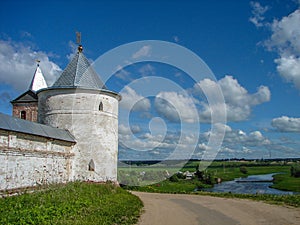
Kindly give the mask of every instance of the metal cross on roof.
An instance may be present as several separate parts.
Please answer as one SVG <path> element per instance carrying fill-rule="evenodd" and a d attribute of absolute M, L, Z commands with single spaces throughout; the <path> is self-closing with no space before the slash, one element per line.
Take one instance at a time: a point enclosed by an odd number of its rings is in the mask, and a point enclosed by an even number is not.
<path fill-rule="evenodd" d="M 76 31 L 76 43 L 79 45 L 81 45 L 81 32 Z"/>

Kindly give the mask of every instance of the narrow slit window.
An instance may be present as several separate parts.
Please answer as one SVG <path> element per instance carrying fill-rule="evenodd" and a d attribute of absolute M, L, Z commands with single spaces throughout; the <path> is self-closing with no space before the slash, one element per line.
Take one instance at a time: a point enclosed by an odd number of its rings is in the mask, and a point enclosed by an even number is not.
<path fill-rule="evenodd" d="M 21 111 L 20 116 L 20 118 L 26 120 L 26 111 Z"/>
<path fill-rule="evenodd" d="M 88 166 L 88 170 L 91 171 L 95 171 L 95 165 L 93 159 L 91 159 Z"/>
<path fill-rule="evenodd" d="M 99 107 L 99 111 L 103 111 L 103 104 L 104 103 L 100 102 Z"/>

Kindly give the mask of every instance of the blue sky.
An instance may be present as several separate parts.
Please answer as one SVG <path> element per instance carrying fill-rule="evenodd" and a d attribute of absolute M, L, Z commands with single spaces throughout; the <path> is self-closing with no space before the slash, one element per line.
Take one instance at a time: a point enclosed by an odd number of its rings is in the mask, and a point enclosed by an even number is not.
<path fill-rule="evenodd" d="M 175 152 L 174 156 L 201 158 L 208 152 L 213 151 L 208 139 L 215 134 L 211 131 L 213 122 L 209 120 L 211 110 L 220 111 L 217 106 L 209 105 L 202 89 L 213 92 L 216 85 L 221 88 L 225 101 L 227 124 L 215 124 L 214 131 L 225 131 L 224 138 L 216 158 L 235 158 L 300 157 L 300 2 L 295 0 L 285 1 L 177 1 L 19 1 L 3 0 L 0 5 L 0 111 L 11 115 L 11 107 L 9 101 L 27 90 L 36 66 L 35 61 L 38 57 L 41 61 L 40 66 L 49 85 L 56 79 L 67 64 L 77 48 L 75 32 L 81 31 L 85 56 L 97 65 L 97 59 L 110 50 L 132 42 L 148 40 L 160 40 L 180 45 L 198 55 L 213 72 L 215 79 L 192 80 L 190 75 L 173 66 L 157 62 L 141 62 L 122 68 L 108 80 L 107 85 L 109 89 L 119 92 L 123 95 L 123 100 L 120 104 L 119 138 L 119 158 L 124 159 L 163 159 Z M 145 41 L 145 45 L 132 51 L 132 58 L 149 56 L 155 47 Z M 143 93 L 148 87 L 153 90 L 152 96 L 144 96 Z M 179 89 L 166 87 L 164 82 L 178 85 Z M 160 81 L 153 77 L 165 78 Z M 184 63 L 189 63 L 187 58 Z"/>

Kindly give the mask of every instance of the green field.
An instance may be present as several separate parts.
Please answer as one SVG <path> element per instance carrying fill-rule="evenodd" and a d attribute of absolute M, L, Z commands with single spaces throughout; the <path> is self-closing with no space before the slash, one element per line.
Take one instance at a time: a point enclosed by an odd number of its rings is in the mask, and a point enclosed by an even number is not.
<path fill-rule="evenodd" d="M 212 187 L 215 182 L 215 178 L 220 178 L 224 181 L 228 181 L 241 177 L 246 177 L 250 175 L 254 175 L 276 173 L 281 173 L 274 176 L 274 183 L 272 187 L 283 190 L 288 191 L 300 192 L 300 178 L 292 177 L 290 173 L 291 168 L 291 164 L 279 162 L 251 162 L 247 161 L 241 162 L 214 162 L 202 172 L 205 176 L 209 176 L 209 180 L 200 180 L 195 177 L 189 180 L 181 179 L 176 176 L 176 179 L 169 178 L 165 175 L 167 170 L 172 175 L 179 171 L 183 172 L 187 171 L 194 173 L 199 165 L 199 162 L 193 161 L 187 163 L 184 167 L 168 166 L 164 165 L 154 166 L 144 166 L 132 165 L 128 167 L 119 168 L 119 178 L 121 182 L 122 178 L 131 184 L 122 186 L 125 189 L 148 192 L 183 194 L 183 193 L 192 194 L 211 195 L 221 197 L 240 198 L 244 198 L 264 201 L 277 204 L 285 204 L 298 207 L 300 206 L 300 194 L 290 195 L 279 195 L 257 194 L 244 194 L 222 193 L 213 193 L 201 191 L 195 192 L 195 189 Z M 239 169 L 244 166 L 244 173 Z"/>
<path fill-rule="evenodd" d="M 143 205 L 139 198 L 120 188 L 110 184 L 99 184 L 75 182 L 64 185 L 54 185 L 44 189 L 28 194 L 3 198 L 0 199 L 0 224 L 61 224 L 65 225 L 72 224 L 121 224 L 135 224 L 141 212 Z"/>
<path fill-rule="evenodd" d="M 171 165 L 165 165 L 159 164 L 146 166 L 132 165 L 128 167 L 119 168 L 119 179 L 120 183 L 127 184 L 126 188 L 134 188 L 138 190 L 159 192 L 178 193 L 188 193 L 193 192 L 196 188 L 211 187 L 214 185 L 216 178 L 221 178 L 222 182 L 232 180 L 236 178 L 245 177 L 252 175 L 276 173 L 281 173 L 274 176 L 274 183 L 272 187 L 282 190 L 289 191 L 300 192 L 300 178 L 293 177 L 290 175 L 291 165 L 295 165 L 294 164 L 283 162 L 267 162 L 245 161 L 219 161 L 211 163 L 208 168 L 204 161 L 204 163 L 196 161 L 191 161 L 180 167 L 176 167 L 176 164 Z M 189 180 L 180 179 L 176 182 L 169 182 L 171 181 L 167 178 L 178 171 L 184 172 L 188 171 L 194 173 L 199 165 L 205 168 L 204 172 L 210 178 L 208 182 L 195 179 Z M 241 167 L 244 167 L 244 172 L 241 171 Z M 169 176 L 165 175 L 169 172 Z"/>
<path fill-rule="evenodd" d="M 287 191 L 292 191 L 299 192 L 300 194 L 300 178 L 291 177 L 288 172 L 284 174 L 278 174 L 274 176 L 274 184 L 270 187 L 274 188 Z"/>

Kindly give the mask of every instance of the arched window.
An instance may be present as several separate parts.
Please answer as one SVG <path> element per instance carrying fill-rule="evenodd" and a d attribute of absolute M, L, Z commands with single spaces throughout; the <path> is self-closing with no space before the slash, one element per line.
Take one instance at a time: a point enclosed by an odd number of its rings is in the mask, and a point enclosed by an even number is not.
<path fill-rule="evenodd" d="M 103 104 L 104 103 L 100 102 L 99 107 L 99 111 L 103 111 Z"/>
<path fill-rule="evenodd" d="M 20 116 L 20 118 L 26 120 L 26 111 L 21 111 Z"/>
<path fill-rule="evenodd" d="M 88 165 L 88 170 L 91 171 L 95 171 L 95 165 L 93 159 L 91 159 Z"/>

